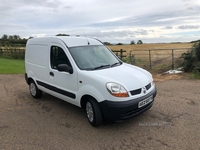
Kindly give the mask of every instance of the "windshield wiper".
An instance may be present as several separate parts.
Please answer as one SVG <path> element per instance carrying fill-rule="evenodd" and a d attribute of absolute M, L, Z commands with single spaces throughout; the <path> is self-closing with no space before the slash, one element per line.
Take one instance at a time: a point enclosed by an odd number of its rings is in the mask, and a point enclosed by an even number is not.
<path fill-rule="evenodd" d="M 107 64 L 108 65 L 102 65 L 91 69 L 91 70 L 95 70 L 108 67 L 112 67 L 117 65 L 121 65 L 121 62 L 116 62 L 118 63 L 115 63 L 111 65 Z"/>
<path fill-rule="evenodd" d="M 103 65 L 96 67 L 91 70 L 93 70 L 102 69 L 100 68 L 110 67 L 110 65 Z"/>
<path fill-rule="evenodd" d="M 115 66 L 120 64 L 121 66 L 121 62 L 117 62 L 117 63 L 112 64 L 111 67 Z"/>

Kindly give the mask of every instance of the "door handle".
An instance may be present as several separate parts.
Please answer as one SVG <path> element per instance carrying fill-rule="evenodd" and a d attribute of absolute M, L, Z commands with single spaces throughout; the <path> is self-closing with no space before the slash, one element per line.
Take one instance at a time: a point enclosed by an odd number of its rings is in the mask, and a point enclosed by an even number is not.
<path fill-rule="evenodd" d="M 48 73 L 52 76 L 54 76 L 54 73 L 52 72 Z"/>

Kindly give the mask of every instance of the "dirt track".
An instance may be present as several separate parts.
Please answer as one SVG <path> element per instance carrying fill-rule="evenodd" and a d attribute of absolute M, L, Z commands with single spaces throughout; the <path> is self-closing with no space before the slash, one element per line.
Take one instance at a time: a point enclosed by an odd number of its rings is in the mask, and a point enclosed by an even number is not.
<path fill-rule="evenodd" d="M 139 149 L 167 149 L 165 150 L 180 149 L 184 150 L 191 149 L 200 150 L 200 80 L 194 80 L 182 79 L 164 80 L 160 79 L 156 82 L 158 93 L 152 108 L 143 114 L 137 117 L 122 123 L 106 124 L 97 128 L 93 128 L 88 122 L 84 110 L 69 104 L 51 96 L 46 94 L 39 100 L 33 99 L 30 95 L 24 79 L 24 75 L 0 75 L 0 149 L 11 150 L 19 149 L 26 150 L 42 149 L 55 150 L 61 150 L 65 149 L 70 150 L 87 150 L 100 149 L 104 150 Z"/>

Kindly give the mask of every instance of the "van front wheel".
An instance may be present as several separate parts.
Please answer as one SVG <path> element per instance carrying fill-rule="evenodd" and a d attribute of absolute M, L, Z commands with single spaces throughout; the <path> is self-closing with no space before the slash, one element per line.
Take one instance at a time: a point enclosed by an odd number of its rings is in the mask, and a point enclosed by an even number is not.
<path fill-rule="evenodd" d="M 38 89 L 34 81 L 32 81 L 34 80 L 30 81 L 29 88 L 30 94 L 35 98 L 40 98 L 42 95 L 42 91 Z"/>
<path fill-rule="evenodd" d="M 103 121 L 103 118 L 101 110 L 98 104 L 95 99 L 90 98 L 86 103 L 86 113 L 88 120 L 92 126 L 95 126 L 93 127 L 101 125 Z"/>

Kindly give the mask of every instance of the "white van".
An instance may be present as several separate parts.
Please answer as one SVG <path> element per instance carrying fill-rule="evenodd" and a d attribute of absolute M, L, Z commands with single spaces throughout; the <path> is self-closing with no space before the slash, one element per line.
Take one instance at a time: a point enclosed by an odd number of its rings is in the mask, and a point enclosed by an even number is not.
<path fill-rule="evenodd" d="M 96 39 L 81 37 L 58 37 L 31 38 L 27 41 L 25 55 L 25 66 L 26 70 L 25 77 L 26 81 L 29 86 L 30 93 L 35 98 L 41 97 L 43 91 L 77 106 L 85 109 L 88 120 L 92 126 L 98 126 L 104 121 L 121 121 L 137 115 L 149 109 L 153 104 L 154 99 L 156 95 L 156 88 L 153 82 L 153 79 L 151 74 L 145 70 L 135 66 L 124 63 L 107 47 L 103 43 Z"/>

